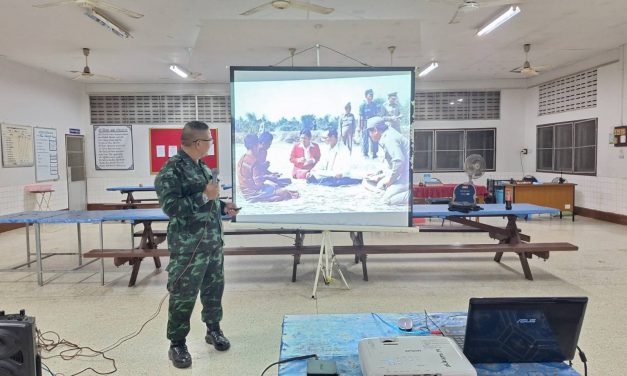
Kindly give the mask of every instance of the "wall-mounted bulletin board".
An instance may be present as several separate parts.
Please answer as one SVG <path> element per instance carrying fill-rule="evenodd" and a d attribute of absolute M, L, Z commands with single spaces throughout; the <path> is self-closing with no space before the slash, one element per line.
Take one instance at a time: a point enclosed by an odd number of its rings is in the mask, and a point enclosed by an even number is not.
<path fill-rule="evenodd" d="M 619 126 L 614 128 L 614 146 L 619 147 L 626 147 L 627 145 L 627 126 Z"/>
<path fill-rule="evenodd" d="M 182 128 L 152 128 L 149 130 L 150 156 L 150 170 L 151 174 L 157 174 L 168 159 L 177 154 L 180 148 L 180 140 Z M 210 169 L 218 169 L 218 133 L 216 128 L 209 129 L 214 140 L 207 156 L 203 160 Z"/>
<path fill-rule="evenodd" d="M 39 182 L 57 180 L 59 179 L 59 170 L 57 144 L 57 130 L 53 128 L 44 128 L 34 127 L 35 162 L 36 181 Z"/>
<path fill-rule="evenodd" d="M 0 125 L 2 157 L 2 163 L 3 167 L 31 167 L 34 163 L 33 128 L 30 126 L 16 125 L 1 123 Z"/>
<path fill-rule="evenodd" d="M 94 125 L 95 165 L 96 170 L 134 170 L 133 146 L 132 125 Z"/>

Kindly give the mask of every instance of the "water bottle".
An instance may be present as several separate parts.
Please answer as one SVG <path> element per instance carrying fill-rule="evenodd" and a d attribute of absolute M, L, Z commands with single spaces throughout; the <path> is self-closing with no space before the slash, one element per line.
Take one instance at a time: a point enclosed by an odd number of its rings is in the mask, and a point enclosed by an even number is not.
<path fill-rule="evenodd" d="M 505 209 L 508 210 L 512 210 L 512 188 L 510 187 L 506 187 L 505 190 Z"/>

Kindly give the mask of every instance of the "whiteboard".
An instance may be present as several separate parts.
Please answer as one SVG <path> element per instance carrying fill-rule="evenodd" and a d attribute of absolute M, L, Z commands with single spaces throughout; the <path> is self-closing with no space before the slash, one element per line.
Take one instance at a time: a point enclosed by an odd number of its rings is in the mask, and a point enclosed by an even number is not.
<path fill-rule="evenodd" d="M 96 170 L 134 170 L 132 125 L 94 125 L 95 162 Z"/>
<path fill-rule="evenodd" d="M 50 128 L 44 128 L 34 127 L 35 156 L 36 178 L 37 182 L 56 180 L 59 180 L 59 171 L 57 147 L 57 133 L 56 129 Z"/>
<path fill-rule="evenodd" d="M 33 166 L 33 130 L 31 126 L 14 125 L 3 123 L 0 124 L 1 132 L 2 160 L 3 167 L 28 167 Z"/>

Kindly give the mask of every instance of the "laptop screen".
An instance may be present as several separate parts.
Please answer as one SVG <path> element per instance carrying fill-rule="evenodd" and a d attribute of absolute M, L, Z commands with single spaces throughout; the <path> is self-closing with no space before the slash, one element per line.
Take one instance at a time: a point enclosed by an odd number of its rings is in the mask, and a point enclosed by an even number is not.
<path fill-rule="evenodd" d="M 470 300 L 464 345 L 464 352 L 471 363 L 510 363 L 533 362 L 560 362 L 573 359 L 575 352 L 587 302 L 584 296 L 574 298 L 474 298 Z"/>

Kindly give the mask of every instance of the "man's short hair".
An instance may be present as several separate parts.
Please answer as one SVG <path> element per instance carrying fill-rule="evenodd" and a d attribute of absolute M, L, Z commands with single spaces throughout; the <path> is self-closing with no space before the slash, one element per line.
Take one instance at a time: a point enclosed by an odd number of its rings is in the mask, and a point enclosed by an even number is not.
<path fill-rule="evenodd" d="M 327 138 L 332 136 L 337 138 L 338 137 L 338 133 L 336 129 L 332 128 L 330 129 L 329 129 L 327 134 Z"/>
<path fill-rule="evenodd" d="M 256 134 L 249 134 L 245 136 L 244 141 L 245 148 L 250 150 L 251 149 L 255 146 L 259 144 L 259 140 Z"/>
<path fill-rule="evenodd" d="M 194 141 L 198 140 L 199 136 L 203 137 L 198 133 L 206 131 L 210 128 L 207 124 L 201 121 L 191 121 L 186 123 L 182 130 L 181 137 L 181 144 L 188 147 L 192 145 Z"/>
<path fill-rule="evenodd" d="M 300 132 L 300 135 L 303 136 L 303 135 L 309 138 L 313 137 L 312 136 L 311 131 L 307 129 L 305 129 Z"/>
<path fill-rule="evenodd" d="M 259 143 L 265 144 L 270 143 L 272 142 L 273 138 L 272 134 L 268 132 L 263 132 L 259 137 L 258 139 Z"/>
<path fill-rule="evenodd" d="M 374 95 L 373 92 L 373 90 L 371 89 L 367 89 L 365 92 L 364 96 L 373 95 Z"/>
<path fill-rule="evenodd" d="M 349 102 L 344 106 L 345 110 L 347 108 L 351 108 L 351 102 Z"/>
<path fill-rule="evenodd" d="M 388 94 L 388 98 L 392 97 L 396 97 L 397 99 L 397 92 L 392 92 Z"/>

